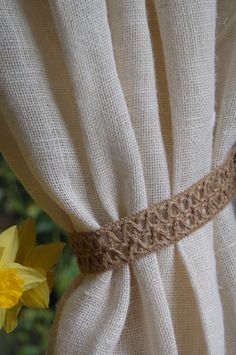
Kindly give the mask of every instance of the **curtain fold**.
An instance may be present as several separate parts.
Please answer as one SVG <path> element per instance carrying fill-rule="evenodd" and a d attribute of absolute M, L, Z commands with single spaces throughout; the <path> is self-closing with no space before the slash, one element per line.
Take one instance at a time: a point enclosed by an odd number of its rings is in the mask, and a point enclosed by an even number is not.
<path fill-rule="evenodd" d="M 7 161 L 36 202 L 67 232 L 95 230 L 107 223 L 136 212 L 182 191 L 222 162 L 236 141 L 236 65 L 236 27 L 235 4 L 233 0 L 220 1 L 212 0 L 189 1 L 149 0 L 94 1 L 88 0 L 9 1 L 0 0 L 1 50 L 0 54 L 1 82 L 1 112 L 0 149 Z M 160 355 L 195 354 L 229 355 L 235 353 L 235 320 L 236 274 L 235 251 L 236 221 L 232 202 L 215 219 L 186 238 L 173 245 L 116 270 L 94 275 L 82 274 L 73 282 L 59 302 L 49 341 L 48 354 L 106 354 L 129 355 L 156 354 Z"/>

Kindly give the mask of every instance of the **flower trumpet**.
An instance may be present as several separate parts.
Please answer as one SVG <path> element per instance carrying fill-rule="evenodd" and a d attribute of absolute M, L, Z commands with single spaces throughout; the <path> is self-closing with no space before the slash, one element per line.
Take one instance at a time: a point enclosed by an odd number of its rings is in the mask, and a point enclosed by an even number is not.
<path fill-rule="evenodd" d="M 0 234 L 0 329 L 2 328 L 8 333 L 14 330 L 17 324 L 17 316 L 23 305 L 30 308 L 48 308 L 49 302 L 49 298 L 52 287 L 52 267 L 57 263 L 65 243 L 52 243 L 40 245 L 35 245 L 36 237 L 35 226 L 32 219 L 28 219 L 18 228 L 15 226 L 9 228 Z"/>

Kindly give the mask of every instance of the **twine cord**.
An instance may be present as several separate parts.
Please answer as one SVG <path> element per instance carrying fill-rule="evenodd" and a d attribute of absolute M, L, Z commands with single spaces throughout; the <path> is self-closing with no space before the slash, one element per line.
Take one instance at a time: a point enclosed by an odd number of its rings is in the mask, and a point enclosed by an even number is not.
<path fill-rule="evenodd" d="M 111 222 L 103 226 L 98 230 L 89 232 L 71 233 L 69 236 L 70 243 L 73 250 L 77 257 L 79 267 L 82 272 L 93 273 L 103 272 L 107 270 L 116 270 L 124 265 L 170 245 L 188 236 L 214 218 L 230 201 L 236 193 L 236 149 L 233 149 L 223 163 L 185 190 L 172 198 L 162 201 L 134 214 L 124 217 L 117 221 Z"/>

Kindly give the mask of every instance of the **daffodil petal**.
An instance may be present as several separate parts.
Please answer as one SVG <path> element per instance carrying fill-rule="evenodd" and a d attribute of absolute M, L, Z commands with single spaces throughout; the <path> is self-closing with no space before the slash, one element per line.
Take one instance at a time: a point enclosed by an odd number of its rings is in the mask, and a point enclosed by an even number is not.
<path fill-rule="evenodd" d="M 41 283 L 46 280 L 46 275 L 43 274 L 37 270 L 34 269 L 29 267 L 23 266 L 17 263 L 11 263 L 7 265 L 7 268 L 13 268 L 18 271 L 17 272 L 19 276 L 23 281 L 24 283 L 23 290 L 25 291 L 34 287 L 36 287 Z"/>
<path fill-rule="evenodd" d="M 33 288 L 25 292 L 24 293 L 21 298 L 21 302 L 27 307 L 32 308 L 48 308 L 49 304 L 49 299 L 50 293 L 47 281 L 45 281 L 35 288 Z"/>
<path fill-rule="evenodd" d="M 31 251 L 27 256 L 25 260 L 24 265 L 32 267 L 43 267 L 44 271 L 49 271 L 57 262 L 60 256 L 65 245 L 65 243 L 57 242 L 54 243 L 44 244 L 34 247 Z"/>
<path fill-rule="evenodd" d="M 54 273 L 50 271 L 49 270 L 46 274 L 48 286 L 51 293 L 53 287 L 54 281 Z"/>
<path fill-rule="evenodd" d="M 0 262 L 0 266 L 4 265 L 15 260 L 16 255 L 18 248 L 19 243 L 18 240 L 18 235 L 17 228 L 18 227 L 14 226 L 9 228 L 0 234 L 0 248 L 4 248 L 4 249 L 1 256 Z"/>
<path fill-rule="evenodd" d="M 25 257 L 28 253 L 33 247 L 36 241 L 36 231 L 35 227 L 34 220 L 30 218 L 28 218 L 19 226 L 18 230 L 19 242 L 19 246 L 16 258 L 16 262 L 22 263 L 23 265 Z"/>
<path fill-rule="evenodd" d="M 4 323 L 5 319 L 6 310 L 2 308 L 0 308 L 0 329 L 1 329 Z"/>
<path fill-rule="evenodd" d="M 7 334 L 8 333 L 12 332 L 16 327 L 17 325 L 17 317 L 20 310 L 23 304 L 19 303 L 18 304 L 11 308 L 7 310 L 6 309 L 5 320 L 3 326 L 3 327 Z"/>
<path fill-rule="evenodd" d="M 0 261 L 2 256 L 3 255 L 4 249 L 3 247 L 0 247 Z"/>

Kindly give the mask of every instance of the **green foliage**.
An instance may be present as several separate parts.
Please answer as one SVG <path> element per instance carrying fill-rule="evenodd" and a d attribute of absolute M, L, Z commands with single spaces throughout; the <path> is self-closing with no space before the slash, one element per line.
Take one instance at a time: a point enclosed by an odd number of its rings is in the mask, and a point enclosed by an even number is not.
<path fill-rule="evenodd" d="M 55 311 L 55 306 L 64 291 L 75 277 L 79 274 L 75 256 L 73 256 L 68 245 L 64 248 L 63 254 L 58 263 L 55 269 L 55 281 L 50 300 L 50 309 L 46 310 L 38 310 L 23 308 L 20 313 L 18 319 L 18 325 L 15 331 L 7 335 L 0 329 L 0 345 L 1 343 L 0 355 L 40 355 L 44 354 L 47 346 L 49 330 L 53 320 Z M 46 213 L 45 213 L 37 206 L 7 165 L 3 158 L 0 155 L 0 231 L 5 229 L 12 225 L 19 224 L 28 217 L 34 218 L 37 228 L 37 244 L 59 241 L 67 242 L 66 237 L 57 225 L 56 226 Z"/>
<path fill-rule="evenodd" d="M 21 313 L 18 323 L 17 329 L 11 334 L 6 336 L 7 350 L 6 354 L 29 355 L 39 355 L 44 354 L 47 346 L 47 340 L 49 328 L 52 322 L 54 314 L 53 310 L 36 310 L 28 309 L 24 308 Z"/>

